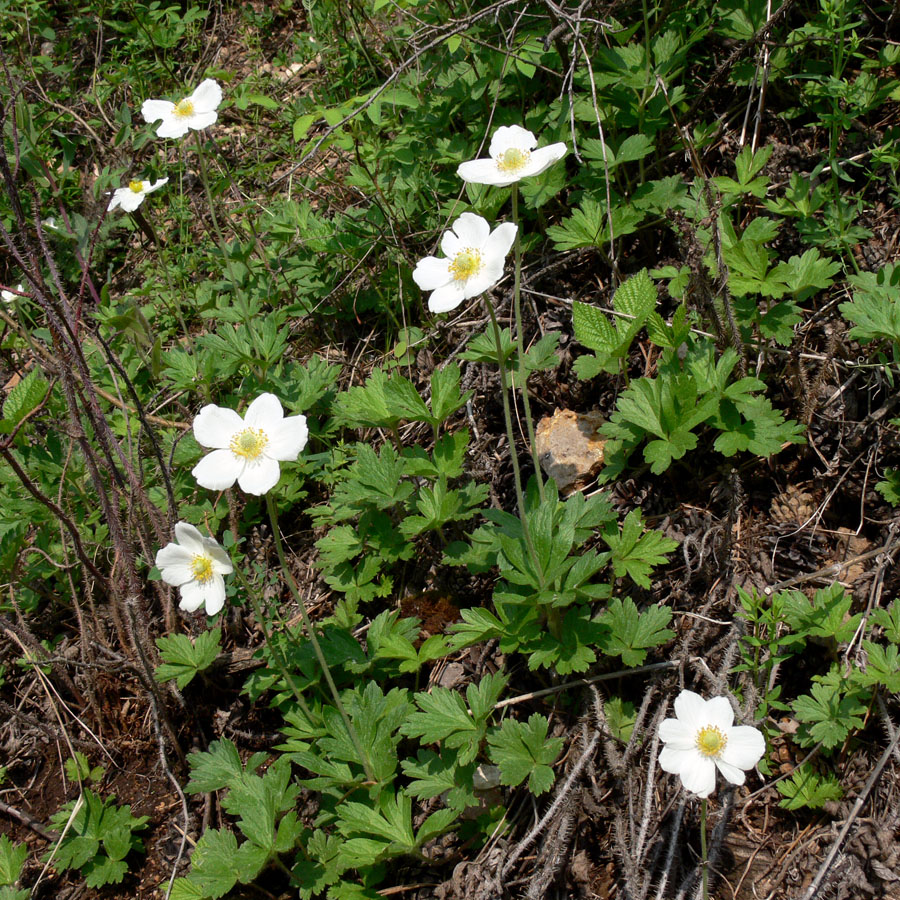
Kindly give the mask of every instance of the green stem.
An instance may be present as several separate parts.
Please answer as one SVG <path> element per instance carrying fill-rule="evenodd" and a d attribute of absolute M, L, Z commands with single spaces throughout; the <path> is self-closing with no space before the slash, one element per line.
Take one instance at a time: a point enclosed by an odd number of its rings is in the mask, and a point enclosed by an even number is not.
<path fill-rule="evenodd" d="M 517 381 L 521 390 L 524 414 L 532 458 L 541 502 L 545 502 L 544 487 L 536 443 L 527 385 L 527 376 L 524 363 L 525 357 L 524 339 L 521 306 L 521 278 L 522 256 L 518 209 L 518 183 L 512 185 L 512 211 L 513 221 L 516 226 L 516 233 L 514 245 L 515 266 L 514 277 L 514 309 L 517 343 L 518 365 Z"/>
<path fill-rule="evenodd" d="M 208 202 L 210 214 L 228 272 L 235 294 L 238 294 L 238 283 L 231 262 L 224 236 L 215 211 L 215 206 L 209 182 L 201 132 L 195 132 L 198 151 L 198 156 L 201 179 L 203 183 Z"/>
<path fill-rule="evenodd" d="M 485 301 L 490 317 L 494 336 L 500 375 L 501 391 L 507 436 L 514 477 L 518 511 L 528 551 L 536 572 L 542 584 L 544 580 L 543 573 L 531 536 L 527 518 L 519 463 L 515 446 L 515 437 L 513 429 L 509 398 L 509 388 L 506 376 L 506 368 L 499 326 L 491 300 L 485 295 Z"/>
<path fill-rule="evenodd" d="M 276 666 L 293 694 L 298 704 L 303 710 L 310 722 L 314 721 L 311 710 L 294 682 L 293 677 L 271 637 L 267 619 L 265 615 L 258 595 L 240 566 L 236 566 L 234 571 L 237 578 L 251 602 L 256 618 L 263 632 L 267 645 L 270 649 Z"/>
<path fill-rule="evenodd" d="M 305 603 L 301 595 L 285 558 L 274 500 L 271 493 L 266 493 L 266 501 L 274 538 L 278 559 L 291 591 L 298 605 L 302 620 L 338 710 L 362 764 L 368 781 L 373 783 L 377 781 L 368 756 L 364 749 L 345 709 L 305 607 Z"/>
<path fill-rule="evenodd" d="M 701 849 L 702 895 L 703 900 L 708 900 L 709 896 L 708 891 L 708 855 L 706 825 L 707 813 L 707 798 L 702 798 L 701 802 L 700 825 Z"/>

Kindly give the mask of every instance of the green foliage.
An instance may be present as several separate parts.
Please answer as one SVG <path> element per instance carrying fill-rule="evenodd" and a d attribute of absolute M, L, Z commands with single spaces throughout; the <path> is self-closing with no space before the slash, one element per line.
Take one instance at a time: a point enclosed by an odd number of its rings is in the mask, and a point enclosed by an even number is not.
<path fill-rule="evenodd" d="M 221 649 L 221 629 L 216 627 L 201 634 L 193 641 L 186 635 L 175 634 L 157 638 L 156 643 L 164 662 L 157 667 L 154 676 L 157 681 L 166 681 L 174 678 L 179 689 L 183 689 L 199 673 L 209 668 L 216 659 Z"/>
<path fill-rule="evenodd" d="M 79 751 L 75 751 L 74 756 L 65 760 L 64 767 L 68 781 L 77 782 L 90 781 L 94 783 L 101 781 L 105 773 L 105 769 L 101 764 L 92 768 L 87 757 Z"/>
<path fill-rule="evenodd" d="M 488 735 L 491 759 L 499 766 L 502 784 L 516 786 L 528 779 L 528 788 L 532 794 L 539 795 L 549 790 L 554 783 L 554 774 L 551 766 L 558 756 L 563 746 L 562 738 L 547 738 L 549 722 L 543 715 L 533 714 L 526 723 L 510 719 L 504 720 L 501 726 Z"/>
<path fill-rule="evenodd" d="M 599 621 L 604 630 L 600 638 L 600 646 L 607 655 L 620 656 L 625 666 L 638 666 L 644 663 L 648 649 L 665 644 L 675 636 L 673 631 L 666 627 L 672 618 L 672 611 L 666 606 L 651 606 L 641 614 L 630 597 L 623 601 L 615 597 L 610 603 L 606 611 L 600 616 Z"/>
<path fill-rule="evenodd" d="M 28 853 L 28 847 L 24 844 L 14 844 L 6 834 L 0 836 L 0 900 L 28 900 L 31 894 L 30 890 L 17 888 Z"/>
<path fill-rule="evenodd" d="M 135 833 L 144 829 L 149 820 L 147 816 L 132 817 L 130 805 L 116 806 L 114 795 L 105 799 L 86 788 L 79 798 L 64 805 L 51 819 L 52 826 L 57 830 L 65 833 L 52 852 L 47 854 L 46 859 L 52 858 L 57 869 L 79 869 L 89 887 L 94 888 L 121 883 L 128 869 L 126 858 L 132 851 L 144 852 L 144 843 Z"/>
<path fill-rule="evenodd" d="M 851 301 L 840 304 L 840 313 L 853 325 L 848 335 L 864 344 L 879 340 L 886 340 L 900 345 L 900 264 L 890 263 L 876 273 L 866 272 L 848 277 L 848 281 L 856 288 Z"/>
<path fill-rule="evenodd" d="M 815 771 L 808 761 L 797 767 L 788 779 L 776 782 L 776 785 L 783 798 L 778 803 L 784 809 L 793 810 L 805 808 L 818 810 L 828 802 L 838 800 L 842 797 L 843 792 L 837 779 L 831 775 L 822 776 Z"/>

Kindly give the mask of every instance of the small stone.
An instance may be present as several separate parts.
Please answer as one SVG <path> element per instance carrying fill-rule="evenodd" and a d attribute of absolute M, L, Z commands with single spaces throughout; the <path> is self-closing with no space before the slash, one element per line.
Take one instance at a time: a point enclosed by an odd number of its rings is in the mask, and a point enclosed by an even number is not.
<path fill-rule="evenodd" d="M 577 413 L 571 410 L 557 410 L 552 417 L 544 417 L 538 424 L 536 435 L 536 446 L 541 465 L 546 474 L 555 481 L 560 491 L 564 494 L 584 488 L 597 474 L 603 466 L 605 441 L 596 433 L 605 420 L 599 412 Z"/>

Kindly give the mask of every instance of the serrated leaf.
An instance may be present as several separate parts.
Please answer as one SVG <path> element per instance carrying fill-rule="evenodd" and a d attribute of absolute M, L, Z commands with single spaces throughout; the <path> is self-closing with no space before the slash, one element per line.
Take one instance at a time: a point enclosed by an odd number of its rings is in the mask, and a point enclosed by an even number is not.
<path fill-rule="evenodd" d="M 600 624 L 608 631 L 600 638 L 600 646 L 605 654 L 620 656 L 627 666 L 638 666 L 644 663 L 648 649 L 665 644 L 675 636 L 673 631 L 666 627 L 672 619 L 672 610 L 664 606 L 650 606 L 641 614 L 631 598 L 614 598 L 599 619 Z"/>
<path fill-rule="evenodd" d="M 855 695 L 845 695 L 838 685 L 814 682 L 811 687 L 811 694 L 803 695 L 797 698 L 793 705 L 794 714 L 799 721 L 807 726 L 805 735 L 801 729 L 799 740 L 802 747 L 821 741 L 825 749 L 831 749 L 839 745 L 848 737 L 852 730 L 862 727 L 866 706 L 859 701 Z"/>
<path fill-rule="evenodd" d="M 666 555 L 678 547 L 678 542 L 666 537 L 660 532 L 654 530 L 644 531 L 642 515 L 639 509 L 634 509 L 627 515 L 620 531 L 613 522 L 603 531 L 603 539 L 611 549 L 611 559 L 615 575 L 619 577 L 628 576 L 637 584 L 646 588 L 650 587 L 649 574 L 655 566 L 664 564 L 667 560 Z"/>
<path fill-rule="evenodd" d="M 524 723 L 511 719 L 505 719 L 500 728 L 493 730 L 488 736 L 490 758 L 500 767 L 501 783 L 508 786 L 516 786 L 528 778 L 528 789 L 536 796 L 546 792 L 551 788 L 555 778 L 551 765 L 559 755 L 563 742 L 561 738 L 547 738 L 549 723 L 545 717 L 535 713 Z"/>
<path fill-rule="evenodd" d="M 43 376 L 38 368 L 33 368 L 9 392 L 3 404 L 2 413 L 4 424 L 10 427 L 17 425 L 23 418 L 34 410 L 44 398 L 49 388 L 49 383 Z"/>
<path fill-rule="evenodd" d="M 191 870 L 189 879 L 203 890 L 204 896 L 213 900 L 223 896 L 234 888 L 238 881 L 235 860 L 238 849 L 237 839 L 231 831 L 207 829 L 199 839 L 191 857 Z"/>
<path fill-rule="evenodd" d="M 0 836 L 0 885 L 14 885 L 18 880 L 29 850 L 25 844 L 14 844 L 6 834 Z"/>
<path fill-rule="evenodd" d="M 191 771 L 191 778 L 186 787 L 188 793 L 208 793 L 228 786 L 242 775 L 244 768 L 235 745 L 230 739 L 224 738 L 210 744 L 208 750 L 191 753 L 187 758 Z M 267 758 L 267 754 L 260 752 L 253 754 L 247 762 L 248 771 L 256 770 Z"/>
<path fill-rule="evenodd" d="M 183 689 L 199 672 L 208 668 L 216 659 L 221 648 L 221 628 L 216 627 L 200 634 L 193 642 L 188 636 L 179 634 L 164 636 L 156 639 L 157 646 L 164 661 L 155 671 L 154 678 L 161 682 L 174 678 L 179 689 Z"/>
<path fill-rule="evenodd" d="M 815 809 L 823 807 L 827 802 L 838 800 L 842 797 L 843 792 L 837 779 L 832 775 L 823 776 L 818 774 L 809 762 L 805 762 L 796 768 L 788 779 L 776 782 L 776 787 L 783 797 L 778 803 L 783 809 L 793 810 L 804 808 Z"/>

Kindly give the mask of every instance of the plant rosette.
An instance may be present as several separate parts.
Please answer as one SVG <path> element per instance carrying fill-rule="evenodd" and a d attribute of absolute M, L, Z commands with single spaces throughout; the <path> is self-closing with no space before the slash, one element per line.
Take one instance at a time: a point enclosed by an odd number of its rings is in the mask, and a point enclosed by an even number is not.
<path fill-rule="evenodd" d="M 135 210 L 141 205 L 148 194 L 162 187 L 168 182 L 169 178 L 163 178 L 153 183 L 146 180 L 131 180 L 127 186 L 115 190 L 106 211 L 110 212 L 120 207 L 127 212 L 131 212 Z"/>
<path fill-rule="evenodd" d="M 306 415 L 285 416 L 279 399 L 271 393 L 263 393 L 253 401 L 242 418 L 236 411 L 211 404 L 203 407 L 193 422 L 194 437 L 201 446 L 214 449 L 193 468 L 192 473 L 200 486 L 213 490 L 226 490 L 236 482 L 245 493 L 262 496 L 277 484 L 280 474 L 279 462 L 294 461 L 307 443 L 308 431 Z"/>
<path fill-rule="evenodd" d="M 441 237 L 441 249 L 446 258 L 430 256 L 419 261 L 413 273 L 413 279 L 422 290 L 431 292 L 428 302 L 430 312 L 439 313 L 451 311 L 465 300 L 480 295 L 498 283 L 502 277 L 506 258 L 517 235 L 517 226 L 511 223 L 503 223 L 492 231 L 488 222 L 482 217 L 472 213 L 463 213 Z"/>
<path fill-rule="evenodd" d="M 217 109 L 222 100 L 223 94 L 221 87 L 214 79 L 205 79 L 190 95 L 176 102 L 149 99 L 144 101 L 141 107 L 141 114 L 148 124 L 162 120 L 156 131 L 157 138 L 180 138 L 190 130 L 201 130 L 215 123 L 217 119 Z"/>
<path fill-rule="evenodd" d="M 179 588 L 181 596 L 179 607 L 187 612 L 194 612 L 204 605 L 208 616 L 213 616 L 223 608 L 226 594 L 223 576 L 233 572 L 233 565 L 226 552 L 214 538 L 204 536 L 194 526 L 184 522 L 175 524 L 175 542 L 171 542 L 157 552 L 155 562 L 164 582 Z"/>
<path fill-rule="evenodd" d="M 540 174 L 564 156 L 567 151 L 565 143 L 556 143 L 536 149 L 537 139 L 533 133 L 518 125 L 499 127 L 493 135 L 489 149 L 489 158 L 472 160 L 459 164 L 457 174 L 466 182 L 503 187 L 516 183 L 522 179 Z"/>
<path fill-rule="evenodd" d="M 705 700 L 699 695 L 689 690 L 683 690 L 674 701 L 676 718 L 667 718 L 660 724 L 659 737 L 666 744 L 659 756 L 660 767 L 665 771 L 679 776 L 685 789 L 703 798 L 708 797 L 715 788 L 717 768 L 730 784 L 741 785 L 745 780 L 745 771 L 754 767 L 765 752 L 765 741 L 761 731 L 750 726 L 734 726 L 734 713 L 728 698 L 720 696 Z"/>

